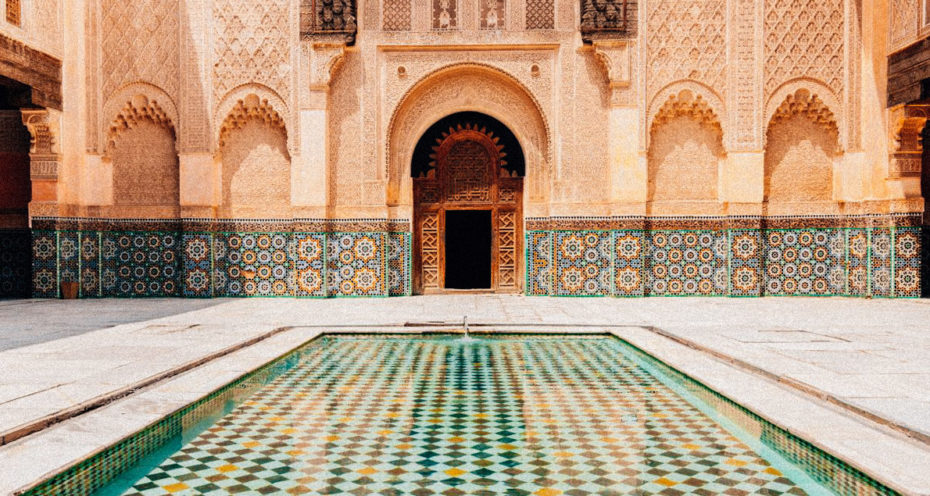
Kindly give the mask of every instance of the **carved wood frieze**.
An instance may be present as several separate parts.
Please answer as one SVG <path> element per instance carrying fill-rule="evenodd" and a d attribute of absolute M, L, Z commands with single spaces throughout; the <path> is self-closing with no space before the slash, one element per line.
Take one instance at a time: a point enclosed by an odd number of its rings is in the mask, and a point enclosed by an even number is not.
<path fill-rule="evenodd" d="M 637 0 L 581 0 L 581 30 L 583 39 L 587 42 L 591 42 L 597 39 L 631 38 L 636 34 L 636 24 Z"/>
<path fill-rule="evenodd" d="M 355 0 L 302 0 L 300 9 L 301 13 L 301 34 L 306 37 L 318 37 L 322 36 L 338 38 L 349 44 L 353 44 L 357 33 L 357 8 Z"/>

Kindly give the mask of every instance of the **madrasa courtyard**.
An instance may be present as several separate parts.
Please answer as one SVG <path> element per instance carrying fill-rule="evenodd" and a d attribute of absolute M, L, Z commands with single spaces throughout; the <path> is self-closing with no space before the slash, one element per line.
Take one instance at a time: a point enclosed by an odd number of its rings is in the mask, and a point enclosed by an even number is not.
<path fill-rule="evenodd" d="M 924 199 L 930 192 L 930 125 L 930 0 L 0 0 L 0 494 L 110 494 L 567 495 L 930 494 L 930 278 L 930 237 Z"/>

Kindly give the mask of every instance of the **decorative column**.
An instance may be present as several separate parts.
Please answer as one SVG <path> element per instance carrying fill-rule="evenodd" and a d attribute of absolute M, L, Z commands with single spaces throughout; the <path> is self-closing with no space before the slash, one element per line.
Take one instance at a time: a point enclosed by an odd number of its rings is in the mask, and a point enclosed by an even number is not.
<path fill-rule="evenodd" d="M 50 217 L 58 215 L 58 183 L 59 171 L 62 157 L 58 140 L 61 120 L 61 113 L 55 110 L 45 109 L 30 110 L 22 109 L 22 116 L 23 122 L 30 134 L 30 174 L 32 186 L 32 200 L 29 206 L 29 214 L 30 220 L 35 217 Z"/>
<path fill-rule="evenodd" d="M 593 45 L 595 55 L 606 74 L 610 91 L 609 128 L 609 159 L 611 179 L 611 201 L 618 204 L 643 203 L 646 199 L 646 188 L 647 174 L 644 162 L 640 160 L 639 152 L 640 122 L 632 73 L 632 60 L 635 43 L 630 40 L 594 40 Z M 616 212 L 623 214 L 629 214 L 634 212 Z"/>

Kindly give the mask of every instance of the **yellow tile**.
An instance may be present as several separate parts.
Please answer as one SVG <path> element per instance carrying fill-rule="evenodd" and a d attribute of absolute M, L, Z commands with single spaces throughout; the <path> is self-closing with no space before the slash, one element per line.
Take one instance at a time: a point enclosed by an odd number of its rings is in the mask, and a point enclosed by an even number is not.
<path fill-rule="evenodd" d="M 734 466 L 738 467 L 742 467 L 746 465 L 747 465 L 748 462 L 733 458 L 735 459 L 730 459 L 725 461 L 724 463 Z"/>
<path fill-rule="evenodd" d="M 397 418 L 401 416 L 401 414 L 396 412 L 390 412 L 385 415 L 385 416 L 389 418 Z"/>
<path fill-rule="evenodd" d="M 517 449 L 518 447 L 514 445 L 510 444 L 503 444 L 497 447 L 499 448 L 499 449 L 508 451 Z"/>
<path fill-rule="evenodd" d="M 475 418 L 484 419 L 489 417 L 490 416 L 486 413 L 481 412 L 483 413 L 478 413 L 473 415 Z"/>
<path fill-rule="evenodd" d="M 604 437 L 603 436 L 602 441 L 606 443 L 613 444 L 619 443 L 620 440 L 616 438 L 610 437 Z"/>
<path fill-rule="evenodd" d="M 456 436 L 448 439 L 448 442 L 453 443 L 461 443 L 465 441 L 466 439 L 462 437 Z"/>
<path fill-rule="evenodd" d="M 167 486 L 163 486 L 163 489 L 168 492 L 171 493 L 179 492 L 189 488 L 190 487 L 183 483 L 177 483 Z"/>
<path fill-rule="evenodd" d="M 403 443 L 398 445 L 395 447 L 399 450 L 405 451 L 410 449 L 413 446 L 411 444 Z"/>
<path fill-rule="evenodd" d="M 697 450 L 702 448 L 698 445 L 687 443 L 688 444 L 683 444 L 682 447 L 683 448 L 690 450 Z"/>
<path fill-rule="evenodd" d="M 564 492 L 558 489 L 550 488 L 544 488 L 539 490 L 534 493 L 537 496 L 556 496 L 560 495 Z"/>
<path fill-rule="evenodd" d="M 673 481 L 664 477 L 663 477 L 656 480 L 655 483 L 658 484 L 668 487 L 672 487 L 678 484 L 678 482 Z"/>
<path fill-rule="evenodd" d="M 456 468 L 451 468 L 453 469 L 446 470 L 445 473 L 450 476 L 453 477 L 458 477 L 466 473 L 466 471 Z"/>
<path fill-rule="evenodd" d="M 652 415 L 652 417 L 657 418 L 665 418 L 669 417 L 665 414 L 661 413 L 656 413 Z"/>
<path fill-rule="evenodd" d="M 364 475 L 371 475 L 378 472 L 378 470 L 372 467 L 366 467 L 355 471 L 358 473 Z"/>
<path fill-rule="evenodd" d="M 231 464 L 227 464 L 227 465 L 222 466 L 215 469 L 217 471 L 223 473 L 231 472 L 239 469 L 239 467 Z"/>
<path fill-rule="evenodd" d="M 285 420 L 285 418 L 279 416 L 277 417 L 273 417 L 269 419 L 269 421 L 274 422 L 281 422 Z"/>
<path fill-rule="evenodd" d="M 299 449 L 295 449 L 295 450 L 288 451 L 287 454 L 291 456 L 299 456 L 306 453 L 305 452 L 305 451 Z"/>
<path fill-rule="evenodd" d="M 571 452 L 557 452 L 553 453 L 553 456 L 560 458 L 567 458 L 575 456 L 575 454 Z"/>
<path fill-rule="evenodd" d="M 431 418 L 433 419 L 429 419 L 428 422 L 436 424 L 441 423 L 444 421 L 440 418 Z"/>
<path fill-rule="evenodd" d="M 353 417 L 344 417 L 337 420 L 340 422 L 343 423 L 349 423 L 353 421 Z"/>
<path fill-rule="evenodd" d="M 341 438 L 337 435 L 331 435 L 325 437 L 324 440 L 328 442 L 334 442 L 340 439 Z"/>
<path fill-rule="evenodd" d="M 393 431 L 391 430 L 383 430 L 378 432 L 378 434 L 382 436 L 387 436 L 393 433 Z"/>
<path fill-rule="evenodd" d="M 764 470 L 765 473 L 772 475 L 778 476 L 782 476 L 783 474 L 778 470 L 773 467 L 769 467 Z"/>
<path fill-rule="evenodd" d="M 284 428 L 286 429 L 281 429 L 280 433 L 281 432 L 285 434 L 293 434 L 299 431 L 295 428 Z"/>
<path fill-rule="evenodd" d="M 248 441 L 250 442 L 245 442 L 241 445 L 247 448 L 253 448 L 257 447 L 261 445 L 261 443 L 254 441 Z"/>

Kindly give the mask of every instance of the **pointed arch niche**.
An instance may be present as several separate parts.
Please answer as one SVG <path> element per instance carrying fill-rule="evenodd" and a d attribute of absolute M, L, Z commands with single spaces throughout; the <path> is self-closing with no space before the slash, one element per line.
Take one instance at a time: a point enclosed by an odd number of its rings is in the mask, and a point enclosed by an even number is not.
<path fill-rule="evenodd" d="M 113 205 L 120 207 L 114 214 L 144 217 L 176 216 L 179 212 L 180 176 L 175 126 L 176 118 L 173 105 L 167 100 L 153 98 L 143 94 L 137 94 L 126 100 L 107 130 L 104 159 L 112 163 L 112 179 Z M 144 211 L 133 208 L 144 207 Z"/>
<path fill-rule="evenodd" d="M 817 212 L 823 212 L 823 202 L 834 202 L 834 170 L 841 158 L 840 133 L 835 116 L 820 97 L 807 89 L 802 88 L 786 96 L 774 112 L 769 123 L 766 137 L 764 185 L 764 198 L 770 215 L 811 213 L 804 204 L 818 203 Z"/>
<path fill-rule="evenodd" d="M 288 147 L 288 136 L 284 119 L 267 99 L 263 100 L 253 92 L 236 101 L 225 117 L 219 130 L 218 147 L 218 157 L 222 165 L 221 184 L 222 196 L 220 214 L 225 217 L 248 218 L 278 217 L 287 215 L 290 210 L 291 183 L 290 179 L 291 159 Z"/>
<path fill-rule="evenodd" d="M 719 118 L 703 96 L 686 89 L 669 96 L 652 119 L 648 152 L 648 201 L 655 203 L 682 202 L 718 202 L 718 193 L 719 172 L 726 155 L 723 143 L 723 133 Z M 678 213 L 673 211 L 664 213 Z"/>

